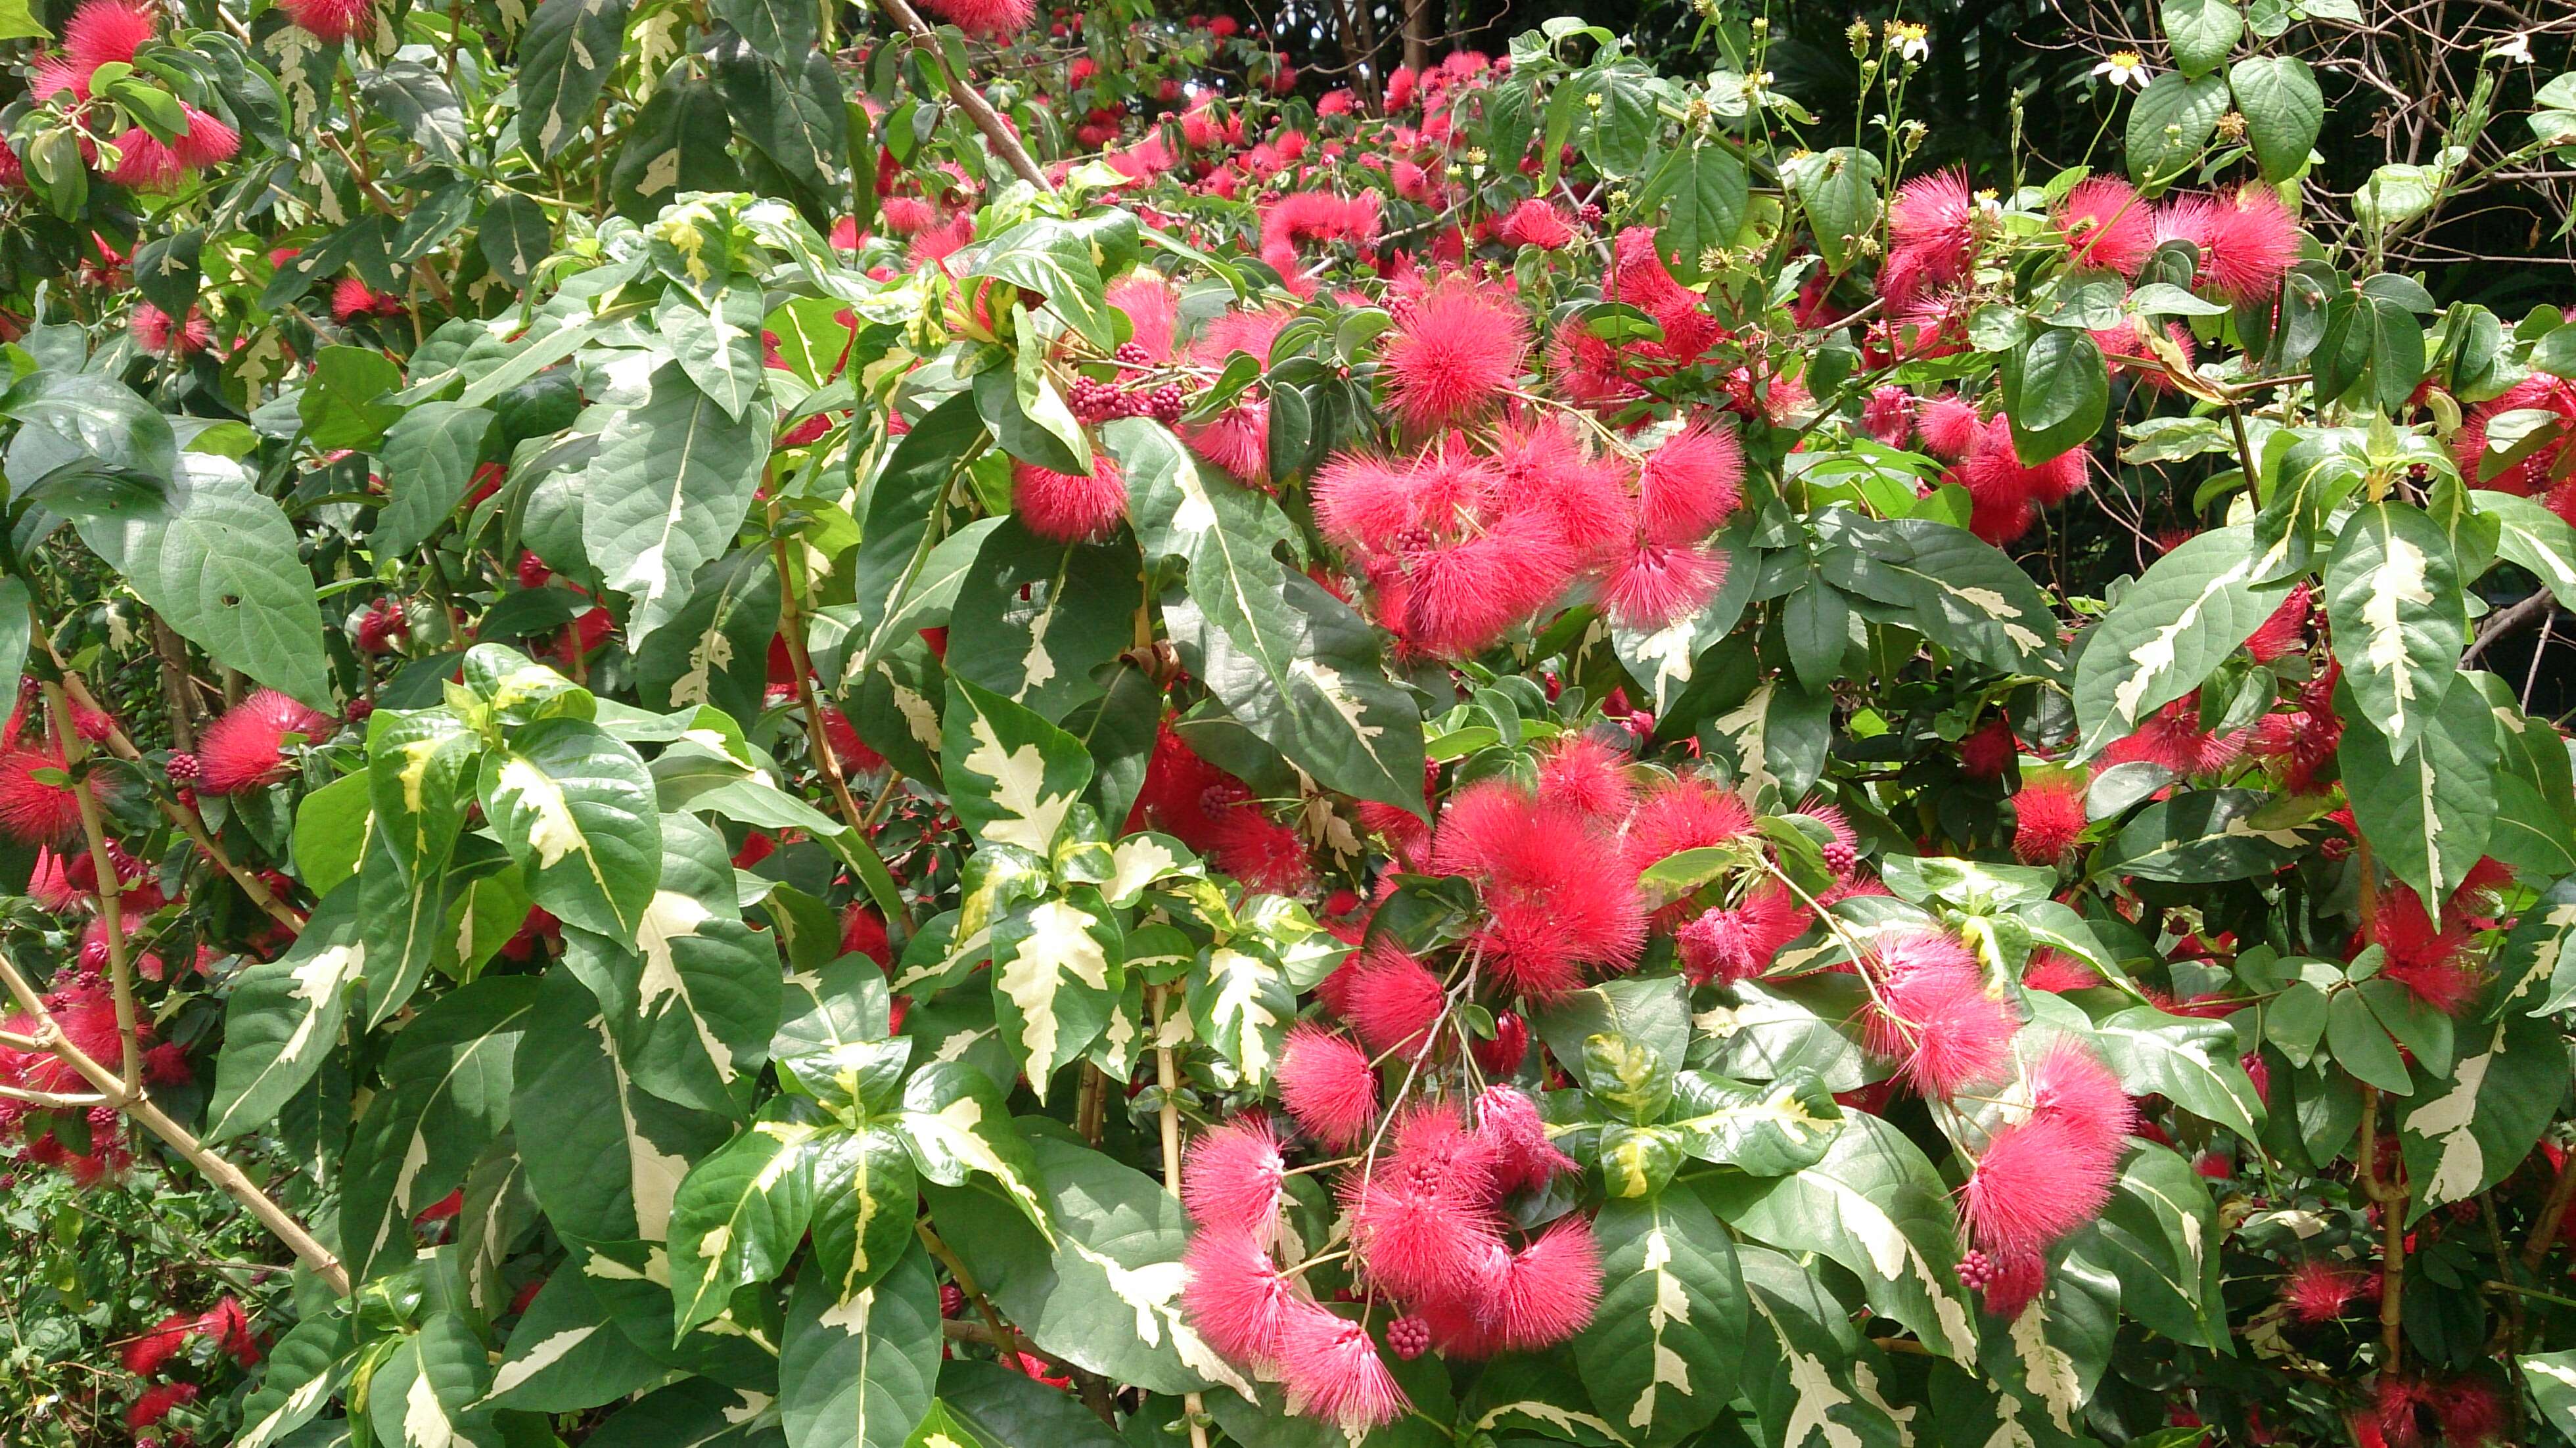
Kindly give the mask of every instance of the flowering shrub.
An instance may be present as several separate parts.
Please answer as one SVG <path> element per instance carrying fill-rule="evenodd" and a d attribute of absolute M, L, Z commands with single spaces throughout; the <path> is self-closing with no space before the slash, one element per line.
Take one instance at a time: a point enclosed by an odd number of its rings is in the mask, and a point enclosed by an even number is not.
<path fill-rule="evenodd" d="M 7 107 L 0 659 L 18 700 L 0 737 L 8 910 L 0 955 L 0 1202 L 121 1200 L 181 1172 L 232 1199 L 294 1272 L 156 1303 L 38 1440 L 451 1445 L 1616 1444 L 2527 1443 L 2576 1432 L 2567 1011 L 2576 1003 L 2576 788 L 2541 686 L 2576 569 L 2576 327 L 2452 300 L 2389 259 L 2454 193 L 2566 160 L 2576 80 L 2532 71 L 2569 26 L 2481 40 L 2437 154 L 2325 178 L 2329 93 L 2295 39 L 2364 21 L 2351 6 L 2165 5 L 2159 53 L 2108 51 L 2079 83 L 2122 141 L 2041 180 L 1929 165 L 1904 99 L 1938 32 L 1858 22 L 1842 113 L 1810 113 L 1765 22 L 1703 12 L 1719 71 L 1677 80 L 1581 20 L 1327 88 L 1257 27 L 992 0 L 813 8 L 544 0 L 531 11 L 82 0 L 60 17 L 0 8 L 21 57 Z M 2479 667 L 2534 631 L 2521 677 Z"/>

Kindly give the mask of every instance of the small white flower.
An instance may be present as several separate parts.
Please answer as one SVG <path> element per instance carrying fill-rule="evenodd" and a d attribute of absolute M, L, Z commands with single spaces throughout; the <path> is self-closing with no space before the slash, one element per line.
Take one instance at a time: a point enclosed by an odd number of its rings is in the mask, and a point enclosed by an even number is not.
<path fill-rule="evenodd" d="M 2139 52 L 2122 50 L 2114 52 L 2092 70 L 2091 74 L 2119 88 L 2143 87 L 2152 74 Z"/>
<path fill-rule="evenodd" d="M 1905 61 L 1918 63 L 1928 58 L 1930 51 L 1927 26 L 1912 22 L 1891 22 L 1887 28 L 1888 37 L 1899 55 Z"/>
<path fill-rule="evenodd" d="M 2502 59 L 2523 64 L 2532 64 L 2534 59 L 2531 52 L 2527 33 L 2517 33 L 2491 50 L 2489 55 Z"/>

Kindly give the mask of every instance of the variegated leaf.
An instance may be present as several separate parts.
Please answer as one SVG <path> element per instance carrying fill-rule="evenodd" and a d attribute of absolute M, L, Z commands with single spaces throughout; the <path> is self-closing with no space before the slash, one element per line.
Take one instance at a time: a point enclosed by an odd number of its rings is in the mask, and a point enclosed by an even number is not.
<path fill-rule="evenodd" d="M 392 1088 L 375 1095 L 358 1126 L 344 1170 L 339 1230 L 345 1264 L 357 1280 L 410 1264 L 409 1224 L 414 1216 L 460 1185 L 480 1152 L 507 1126 L 515 1054 L 536 1004 L 538 982 L 528 977 L 496 977 L 471 983 L 437 1000 L 395 1036 L 382 1068 Z"/>
<path fill-rule="evenodd" d="M 815 1191 L 812 1230 L 816 1271 L 845 1301 L 883 1276 L 904 1254 L 914 1235 L 918 1174 L 901 1136 L 891 1126 L 872 1126 L 859 1131 L 828 1133 L 816 1146 L 814 1167 Z"/>
<path fill-rule="evenodd" d="M 2469 1046 L 2444 1084 L 2429 1089 L 2404 1109 L 2397 1122 L 2409 1181 L 2414 1187 L 2409 1222 L 2440 1206 L 2470 1200 L 2505 1178 L 2528 1157 L 2546 1129 L 2570 1082 L 2570 1057 L 2554 1023 L 2546 1018 L 2508 1010 L 2482 1032 L 2482 1042 Z"/>
<path fill-rule="evenodd" d="M 1821 1159 L 1844 1124 L 1843 1111 L 1813 1069 L 1794 1068 L 1766 1086 L 1751 1086 L 1699 1071 L 1683 1071 L 1674 1078 L 1673 1102 L 1663 1125 L 1680 1135 L 1684 1151 L 1698 1159 L 1737 1168 L 1757 1176 L 1778 1176 L 1799 1170 Z"/>
<path fill-rule="evenodd" d="M 1712 1420 L 1733 1394 L 1747 1326 L 1747 1305 L 1731 1239 L 1698 1196 L 1681 1189 L 1638 1199 L 1612 1199 L 1592 1223 L 1602 1253 L 1603 1291 L 1591 1324 L 1573 1343 L 1573 1351 L 1596 1408 L 1625 1434 L 1639 1441 L 1672 1442 Z"/>
<path fill-rule="evenodd" d="M 485 815 L 519 864 L 535 902 L 571 925 L 623 939 L 634 938 L 653 899 L 662 864 L 661 822 L 650 774 L 632 748 L 586 720 L 550 717 L 519 731 L 508 749 L 485 760 L 480 793 Z"/>
<path fill-rule="evenodd" d="M 390 1448 L 500 1448 L 503 1440 L 489 1410 L 475 1406 L 484 1395 L 490 1372 L 484 1346 L 460 1314 L 450 1309 L 428 1313 L 418 1329 L 376 1368 L 367 1385 L 367 1419 L 378 1442 Z"/>
<path fill-rule="evenodd" d="M 2495 718 L 2471 680 L 2452 672 L 2418 744 L 2402 758 L 2393 757 L 2387 740 L 2371 728 L 2345 728 L 2336 756 L 2359 832 L 2373 847 L 2379 864 L 2416 891 L 2438 922 L 2450 896 L 2483 853 L 2493 826 L 2496 806 L 2495 769 L 2499 751 Z M 2349 702 L 2348 685 L 2337 693 L 2339 711 Z"/>
<path fill-rule="evenodd" d="M 882 1278 L 843 1296 L 825 1274 L 801 1274 L 790 1299 L 780 1365 L 780 1409 L 790 1448 L 900 1448 L 931 1409 L 943 1355 L 939 1288 L 927 1253 L 916 1248 L 903 1255 Z"/>
<path fill-rule="evenodd" d="M 813 1210 L 815 1144 L 822 1128 L 774 1114 L 766 1115 L 720 1149 L 693 1165 L 676 1193 L 669 1229 L 671 1286 L 676 1306 L 675 1337 L 724 1314 L 735 1289 L 779 1275 L 806 1234 Z"/>
<path fill-rule="evenodd" d="M 1122 933 L 1117 919 L 1092 888 L 1076 888 L 1006 910 L 993 925 L 991 951 L 996 1011 L 1006 1039 L 1020 1059 L 1034 1095 L 1043 1103 L 1055 1072 L 1081 1055 L 1108 1025 L 1124 986 Z"/>
<path fill-rule="evenodd" d="M 569 1263 L 548 1277 L 513 1329 L 482 1406 L 540 1412 L 571 1412 L 611 1403 L 657 1381 L 667 1371 L 651 1357 L 639 1351 L 590 1290 L 588 1276 Z"/>
<path fill-rule="evenodd" d="M 2363 506 L 2345 523 L 2325 575 L 2325 599 L 2346 686 L 2359 704 L 2359 717 L 2382 736 L 2393 759 L 2404 761 L 2435 714 L 2465 643 L 2466 623 L 2458 566 L 2449 540 L 2434 520 L 2416 508 L 2384 502 Z"/>
<path fill-rule="evenodd" d="M 1204 950 L 1193 965 L 1184 997 L 1188 1003 L 1191 1027 L 1198 1041 L 1217 1053 L 1247 1087 L 1259 1088 L 1271 1080 L 1287 1028 L 1296 1016 L 1296 995 L 1280 966 L 1257 941 L 1244 940 L 1235 945 L 1217 945 Z"/>
<path fill-rule="evenodd" d="M 1853 1323 L 1853 1308 L 1833 1295 L 1816 1273 L 1785 1253 L 1747 1242 L 1736 1250 L 1754 1327 L 1748 1334 L 1743 1386 L 1772 1448 L 1910 1448 L 1915 1407 L 1897 1409 L 1887 1400 L 1880 1385 L 1888 1377 L 1885 1354 L 1864 1339 Z"/>
<path fill-rule="evenodd" d="M 952 675 L 943 728 L 942 777 L 953 807 L 978 842 L 1011 845 L 1043 858 L 1050 856 L 1072 807 L 1091 778 L 1092 762 L 1078 742 L 1033 711 Z"/>
<path fill-rule="evenodd" d="M 943 1186 L 963 1186 L 972 1176 L 987 1176 L 1050 1243 L 1056 1230 L 1048 1218 L 1031 1146 L 1009 1113 L 1004 1096 L 987 1077 L 973 1067 L 942 1060 L 926 1064 L 906 1082 L 903 1111 L 896 1124 L 924 1177 Z"/>
<path fill-rule="evenodd" d="M 224 1041 L 208 1116 L 207 1140 L 219 1141 L 268 1124 L 288 1098 L 304 1085 L 338 1041 L 344 1021 L 349 989 L 365 970 L 365 952 L 360 942 L 359 883 L 350 879 L 321 901 L 290 949 L 275 960 L 252 964 L 238 978 L 226 1007 Z"/>
<path fill-rule="evenodd" d="M 2080 640 L 2074 694 L 2080 729 L 2079 755 L 2089 758 L 2133 730 L 2155 710 L 2193 690 L 2260 625 L 2278 601 L 2255 594 L 2252 584 L 2257 564 L 2257 544 L 2249 525 L 2202 532 L 2161 557 Z"/>

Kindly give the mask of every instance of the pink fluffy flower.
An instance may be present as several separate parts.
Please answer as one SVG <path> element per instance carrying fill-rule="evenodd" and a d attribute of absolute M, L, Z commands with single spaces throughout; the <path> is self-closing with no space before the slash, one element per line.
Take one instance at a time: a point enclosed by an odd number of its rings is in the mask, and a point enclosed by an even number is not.
<path fill-rule="evenodd" d="M 1561 249 L 1574 239 L 1577 233 L 1572 221 L 1561 208 L 1541 198 L 1532 197 L 1523 201 L 1504 217 L 1496 232 L 1506 244 L 1514 246 L 1534 246 L 1547 250 Z"/>
<path fill-rule="evenodd" d="M 1926 448 L 1933 456 L 1952 462 L 1963 460 L 1979 435 L 1981 420 L 1974 402 L 1955 393 L 1945 393 L 1923 403 L 1918 411 L 1917 430 Z"/>
<path fill-rule="evenodd" d="M 1900 1076 L 1921 1095 L 1945 1099 L 1970 1086 L 2002 1079 L 2010 1064 L 2014 1018 L 2005 1003 L 1988 992 L 1983 973 L 1961 942 L 1945 933 L 1914 929 L 1884 935 L 1873 944 L 1863 966 L 1875 984 L 1873 998 L 1863 1006 L 1865 1049 L 1896 1064 Z"/>
<path fill-rule="evenodd" d="M 0 834 L 25 844 L 51 844 L 68 840 L 79 832 L 81 820 L 77 795 L 72 789 L 35 777 L 41 771 L 63 771 L 68 767 L 62 755 L 50 749 L 21 743 L 0 751 Z"/>
<path fill-rule="evenodd" d="M 1673 361 L 1689 362 L 1707 350 L 1719 328 L 1718 321 L 1700 308 L 1701 295 L 1682 286 L 1665 267 L 1657 250 L 1655 231 L 1645 227 L 1629 227 L 1614 238 L 1612 267 L 1603 280 L 1603 299 L 1635 305 L 1653 317 L 1664 332 L 1664 340 L 1651 348 Z"/>
<path fill-rule="evenodd" d="M 281 0 L 281 7 L 296 25 L 326 42 L 339 43 L 356 36 L 368 29 L 375 16 L 374 0 Z"/>
<path fill-rule="evenodd" d="M 1658 630 L 1703 608 L 1723 584 L 1729 566 L 1726 554 L 1705 545 L 1673 545 L 1643 541 L 1615 562 L 1600 584 L 1600 601 L 1605 612 L 1619 627 L 1644 631 Z"/>
<path fill-rule="evenodd" d="M 1103 296 L 1109 307 L 1131 319 L 1131 343 L 1143 351 L 1147 362 L 1164 363 L 1174 359 L 1179 299 L 1171 284 L 1152 271 L 1140 270 L 1109 285 Z"/>
<path fill-rule="evenodd" d="M 2056 993 L 2093 988 L 2104 984 L 2098 973 L 2078 959 L 2050 949 L 2043 949 L 2034 952 L 2024 969 L 2022 980 L 2026 989 Z"/>
<path fill-rule="evenodd" d="M 1640 525 L 1650 540 L 1666 543 L 1695 543 L 1728 519 L 1741 504 L 1744 462 L 1741 444 L 1732 427 L 1695 420 L 1669 438 L 1639 466 L 1638 479 Z"/>
<path fill-rule="evenodd" d="M 2047 1046 L 2026 1072 L 2034 1116 L 2065 1121 L 2087 1140 L 2116 1152 L 2137 1125 L 2134 1104 L 2115 1074 L 2099 1058 L 2073 1038 L 2060 1037 Z"/>
<path fill-rule="evenodd" d="M 1695 982 L 1729 984 L 1760 974 L 1784 947 L 1806 931 L 1812 917 L 1783 887 L 1773 883 L 1752 891 L 1739 906 L 1708 909 L 1676 930 L 1676 945 L 1683 972 Z"/>
<path fill-rule="evenodd" d="M 1422 1051 L 1430 1028 L 1440 1016 L 1446 995 L 1438 977 L 1389 938 L 1361 952 L 1349 984 L 1345 1015 L 1372 1053 L 1396 1052 L 1407 1060 Z"/>
<path fill-rule="evenodd" d="M 2312 596 L 2310 585 L 2304 579 L 2291 589 L 2281 604 L 2247 639 L 2246 648 L 2257 663 L 2269 663 L 2306 648 L 2306 631 Z"/>
<path fill-rule="evenodd" d="M 1636 513 L 1630 471 L 1615 459 L 1586 453 L 1565 418 L 1556 415 L 1539 421 L 1507 420 L 1495 430 L 1490 460 L 1503 479 L 1497 501 L 1507 510 L 1535 512 L 1548 521 L 1583 566 L 1593 566 L 1622 552 L 1632 540 Z"/>
<path fill-rule="evenodd" d="M 1538 1351 L 1570 1338 L 1592 1320 L 1602 1286 L 1598 1247 L 1589 1223 L 1579 1215 L 1561 1218 L 1516 1252 L 1509 1255 L 1481 1286 L 1479 1305 L 1488 1328 L 1506 1351 Z"/>
<path fill-rule="evenodd" d="M 1538 765 L 1538 792 L 1540 799 L 1572 809 L 1590 819 L 1615 825 L 1626 817 L 1635 802 L 1635 789 L 1627 774 L 1628 757 L 1625 751 L 1589 733 L 1570 733 L 1561 737 L 1541 755 Z"/>
<path fill-rule="evenodd" d="M 1862 430 L 1874 440 L 1889 447 L 1903 447 L 1914 431 L 1915 397 L 1904 388 L 1895 384 L 1882 384 L 1873 388 L 1864 405 L 1861 417 Z"/>
<path fill-rule="evenodd" d="M 1383 349 L 1381 360 L 1392 407 L 1409 426 L 1426 429 L 1471 419 L 1491 408 L 1521 373 L 1530 350 L 1530 327 L 1519 306 L 1502 289 L 1462 276 L 1450 276 L 1426 291 Z"/>
<path fill-rule="evenodd" d="M 1576 1170 L 1576 1164 L 1550 1142 L 1536 1102 L 1515 1087 L 1500 1084 L 1487 1087 L 1476 1099 L 1477 1134 L 1491 1148 L 1496 1183 L 1502 1191 L 1542 1187 L 1559 1172 Z"/>
<path fill-rule="evenodd" d="M 2134 277 L 2158 243 L 2153 211 L 2126 182 L 2110 176 L 2093 176 L 2075 185 L 2057 209 L 2054 220 L 2062 233 L 2070 261 L 2079 268 L 2114 271 L 2125 277 Z"/>
<path fill-rule="evenodd" d="M 1291 1413 L 1332 1422 L 1352 1438 L 1396 1420 L 1409 1408 L 1409 1400 L 1393 1379 L 1364 1326 L 1311 1303 L 1299 1303 L 1280 1334 L 1278 1365 Z"/>
<path fill-rule="evenodd" d="M 2194 280 L 2231 303 L 2252 303 L 2270 297 L 2298 256 L 2298 228 L 2277 195 L 2267 187 L 2250 185 L 2236 191 L 2212 196 L 2186 196 L 2171 201 L 2157 216 L 2158 238 L 2190 240 L 2201 255 Z"/>
<path fill-rule="evenodd" d="M 1720 845 L 1741 837 L 1754 827 L 1753 813 L 1740 796 L 1731 789 L 1704 775 L 1682 774 L 1661 783 L 1644 795 L 1626 826 L 1625 842 L 1632 865 L 1640 871 L 1679 851 Z"/>
<path fill-rule="evenodd" d="M 155 38 L 158 20 L 152 7 L 141 0 L 83 0 L 64 24 L 63 56 L 84 78 L 106 63 L 132 62 L 142 45 Z"/>
<path fill-rule="evenodd" d="M 1367 1057 L 1348 1038 L 1308 1021 L 1292 1029 L 1285 1040 L 1276 1074 L 1281 1099 L 1298 1125 L 1330 1150 L 1350 1150 L 1366 1140 L 1377 1118 L 1378 1084 Z"/>
<path fill-rule="evenodd" d="M 212 326 L 199 310 L 192 307 L 184 324 L 176 322 L 167 314 L 148 303 L 137 303 L 128 324 L 138 346 L 147 352 L 160 357 L 185 357 L 204 350 L 212 342 Z"/>
<path fill-rule="evenodd" d="M 2340 1318 L 2349 1304 L 2369 1290 L 2370 1278 L 2360 1270 L 2323 1259 L 2308 1259 L 2293 1265 L 2281 1284 L 2280 1298 L 2293 1317 L 2303 1323 L 2318 1324 Z"/>
<path fill-rule="evenodd" d="M 1039 536 L 1061 543 L 1092 542 L 1106 537 L 1126 515 L 1127 495 L 1123 477 L 1114 461 L 1104 454 L 1095 454 L 1091 475 L 1066 474 L 1025 462 L 1016 462 L 1013 469 L 1013 509 L 1023 524 Z"/>
<path fill-rule="evenodd" d="M 1027 29 L 1034 16 L 1034 0 L 925 0 L 930 9 L 941 18 L 955 24 L 970 36 L 985 39 L 1000 39 L 1015 35 Z"/>
<path fill-rule="evenodd" d="M 277 691 L 262 688 L 207 726 L 197 749 L 201 772 L 197 787 L 207 792 L 225 795 L 241 793 L 281 778 L 289 767 L 285 740 L 291 733 L 316 742 L 330 732 L 329 720 L 317 711 Z"/>
<path fill-rule="evenodd" d="M 1185 1157 L 1183 1203 L 1190 1216 L 1202 1229 L 1243 1232 L 1265 1247 L 1274 1238 L 1285 1179 L 1285 1164 L 1276 1135 L 1266 1116 L 1254 1114 L 1211 1128 L 1193 1141 Z"/>
<path fill-rule="evenodd" d="M 1203 1227 L 1191 1239 L 1182 1258 L 1186 1277 L 1181 1303 L 1194 1329 L 1221 1355 L 1233 1362 L 1265 1367 L 1277 1358 L 1283 1323 L 1301 1303 L 1259 1239 L 1241 1230 Z"/>
<path fill-rule="evenodd" d="M 161 191 L 173 187 L 184 177 L 187 169 L 174 149 L 139 125 L 128 128 L 113 140 L 119 160 L 108 177 L 117 184 L 139 191 Z"/>
<path fill-rule="evenodd" d="M 195 170 L 221 165 L 233 159 L 239 152 L 239 134 L 214 115 L 182 102 L 181 109 L 189 124 L 188 129 L 172 143 L 173 154 L 184 168 Z"/>
<path fill-rule="evenodd" d="M 1451 802 L 1434 842 L 1435 868 L 1475 879 L 1489 915 L 1478 937 L 1490 976 L 1507 987 L 1543 999 L 1577 987 L 1588 967 L 1616 970 L 1632 967 L 1644 944 L 1645 922 L 1634 865 L 1611 839 L 1570 808 L 1534 798 L 1499 779 L 1470 787 Z"/>
<path fill-rule="evenodd" d="M 2114 742 L 2102 755 L 2104 763 L 2150 762 L 2184 775 L 2212 774 L 2235 762 L 2245 750 L 2249 737 L 2247 731 L 2211 731 L 2200 728 L 2200 696 L 2196 691 L 2163 707 L 2147 718 L 2134 733 Z"/>
<path fill-rule="evenodd" d="M 2089 782 L 2081 775 L 2033 770 L 2014 797 L 2015 815 L 2014 852 L 2026 864 L 2055 865 L 2080 838 L 2087 825 L 2086 792 Z"/>
<path fill-rule="evenodd" d="M 1411 1302 L 1455 1293 L 1475 1278 L 1501 1240 L 1493 1207 L 1499 1194 L 1494 1148 L 1467 1127 L 1455 1102 L 1442 1101 L 1408 1107 L 1395 1122 L 1393 1149 L 1366 1168 L 1346 1175 L 1341 1187 L 1354 1251 L 1369 1280 Z"/>
<path fill-rule="evenodd" d="M 1979 1155 L 1963 1192 L 1963 1207 L 1972 1238 L 1980 1248 L 2003 1257 L 2034 1256 L 2096 1217 L 2108 1199 L 2116 1154 L 2064 1119 L 2039 1116 L 1997 1130 Z"/>

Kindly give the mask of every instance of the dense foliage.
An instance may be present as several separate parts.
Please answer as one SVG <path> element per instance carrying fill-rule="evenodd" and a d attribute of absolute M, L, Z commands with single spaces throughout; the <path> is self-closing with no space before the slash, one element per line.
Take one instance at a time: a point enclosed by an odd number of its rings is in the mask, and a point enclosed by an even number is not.
<path fill-rule="evenodd" d="M 2576 591 L 2576 332 L 2553 307 L 2502 317 L 2411 260 L 2450 202 L 2511 184 L 2534 206 L 2576 153 L 2565 23 L 2426 39 L 2462 75 L 2425 151 L 2342 175 L 2319 63 L 2411 24 L 2336 0 L 2169 0 L 2147 52 L 2103 48 L 2067 97 L 2105 122 L 2082 165 L 1928 168 L 1907 96 L 1945 40 L 1903 16 L 1850 22 L 1830 85 L 1784 82 L 1767 17 L 1703 6 L 1685 79 L 1580 19 L 1336 87 L 1239 19 L 981 0 L 774 3 L 2 0 L 0 684 L 18 700 L 0 736 L 0 1211 L 9 1442 L 517 1448 L 1810 1444 L 2485 1444 L 2576 1440 L 2575 1187 L 2576 787 L 2546 694 Z"/>

